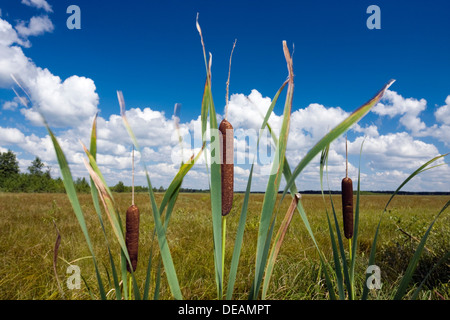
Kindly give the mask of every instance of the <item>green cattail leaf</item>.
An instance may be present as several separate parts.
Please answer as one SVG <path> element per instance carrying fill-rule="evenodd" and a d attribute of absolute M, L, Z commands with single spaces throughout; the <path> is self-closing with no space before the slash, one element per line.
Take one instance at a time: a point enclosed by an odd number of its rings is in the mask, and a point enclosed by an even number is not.
<path fill-rule="evenodd" d="M 122 227 L 120 222 L 120 218 L 114 203 L 114 199 L 110 190 L 103 178 L 101 172 L 98 167 L 96 161 L 83 144 L 85 152 L 89 158 L 89 162 L 85 161 L 85 165 L 90 175 L 93 180 L 96 187 L 99 192 L 100 199 L 101 199 L 115 235 L 121 247 L 126 253 L 127 258 L 129 258 L 128 255 L 124 236 Z"/>
<path fill-rule="evenodd" d="M 335 300 L 335 295 L 331 285 L 331 279 L 326 267 L 327 263 L 325 257 L 320 249 L 312 231 L 309 221 L 302 205 L 302 204 L 300 199 L 297 206 L 297 210 L 319 254 L 319 256 L 324 273 L 328 289 L 329 289 L 330 299 Z M 287 182 L 292 176 L 290 166 L 287 159 L 285 157 L 283 168 L 283 176 Z M 278 139 L 271 128 L 270 124 L 268 122 L 266 125 L 276 145 L 278 143 Z M 299 192 L 294 181 L 290 188 L 290 193 L 292 197 Z"/>
<path fill-rule="evenodd" d="M 202 134 L 203 146 L 206 146 L 207 128 L 207 123 L 208 115 L 209 113 L 210 135 L 211 139 L 210 144 L 210 154 L 211 158 L 209 183 L 210 191 L 212 214 L 213 231 L 214 253 L 215 274 L 218 298 L 221 299 L 223 294 L 223 289 L 222 285 L 223 281 L 222 268 L 222 215 L 221 211 L 222 205 L 221 182 L 221 170 L 220 161 L 215 161 L 216 157 L 219 156 L 220 144 L 218 133 L 217 115 L 216 114 L 210 84 L 210 67 L 207 65 L 207 77 L 202 104 L 202 112 L 201 116 L 202 124 Z"/>
<path fill-rule="evenodd" d="M 339 256 L 339 251 L 338 251 L 334 234 L 327 207 L 326 206 L 323 184 L 323 179 L 324 167 L 326 167 L 327 179 L 328 182 L 328 159 L 329 149 L 330 145 L 327 145 L 322 152 L 321 156 L 320 167 L 320 178 L 321 192 L 325 208 L 330 237 L 334 262 L 336 278 L 339 296 L 341 300 L 345 300 L 345 295 L 343 285 L 343 278 Z M 332 199 L 330 194 L 331 203 L 334 216 L 336 216 Z M 342 241 L 338 235 L 338 241 Z M 344 262 L 345 260 L 345 253 L 344 255 Z"/>
<path fill-rule="evenodd" d="M 339 249 L 341 257 L 342 263 L 342 269 L 344 277 L 344 281 L 347 289 L 350 293 L 351 291 L 350 278 L 349 273 L 349 269 L 346 257 L 343 241 L 343 239 L 341 235 L 340 228 L 336 213 L 335 207 L 333 202 L 330 187 L 329 189 L 329 196 L 333 214 L 335 229 L 338 241 Z"/>
<path fill-rule="evenodd" d="M 95 269 L 101 298 L 106 300 L 106 294 L 102 280 L 99 271 L 98 266 L 92 244 L 89 235 L 85 219 L 77 196 L 76 191 L 70 169 L 63 151 L 48 124 L 44 121 L 46 127 L 52 141 L 53 147 L 54 147 L 64 184 L 68 197 L 81 228 L 89 249 L 91 253 L 94 264 Z"/>
<path fill-rule="evenodd" d="M 260 285 L 262 281 L 264 273 L 265 268 L 260 268 L 256 274 L 255 272 L 255 278 L 254 278 L 249 297 L 250 300 L 254 300 L 258 298 L 259 294 Z M 262 261 L 267 261 L 268 256 L 270 247 L 270 241 L 272 238 L 272 236 L 274 228 L 276 222 L 276 218 L 274 218 L 271 223 L 268 232 L 267 240 L 264 245 L 262 249 Z M 259 285 L 255 284 L 259 281 Z"/>
<path fill-rule="evenodd" d="M 95 210 L 99 219 L 103 232 L 106 236 L 105 230 L 102 217 L 99 203 L 98 198 L 98 192 L 95 186 L 94 182 L 90 176 L 90 189 L 93 202 Z M 97 117 L 97 113 L 96 115 L 93 122 L 91 133 L 90 148 L 90 152 L 94 159 L 96 159 L 97 147 L 97 136 L 96 129 Z"/>
<path fill-rule="evenodd" d="M 168 226 L 173 209 L 177 200 L 178 196 L 181 187 L 181 183 L 171 196 L 165 213 L 164 228 L 167 231 Z M 158 266 L 157 273 L 155 277 L 155 285 L 154 300 L 158 299 L 159 295 L 161 271 L 161 255 L 158 260 Z M 149 262 L 147 270 L 147 274 L 144 292 L 144 301 L 148 298 L 150 279 L 151 266 L 151 262 L 153 254 L 153 248 L 150 252 Z M 160 212 L 165 209 L 160 207 Z M 151 242 L 153 244 L 153 237 Z M 169 191 L 167 189 L 166 193 Z"/>
<path fill-rule="evenodd" d="M 208 61 L 206 54 L 205 46 L 202 33 L 201 28 L 198 22 L 198 16 L 197 14 L 196 26 L 200 36 L 204 57 L 206 73 L 206 77 L 204 94 L 202 104 L 201 121 L 202 119 L 202 139 L 204 144 L 206 140 L 207 119 L 209 112 L 210 126 L 210 132 L 211 140 L 210 145 L 211 151 L 210 178 L 209 182 L 210 186 L 210 190 L 212 214 L 213 232 L 214 252 L 215 274 L 218 298 L 222 299 L 223 294 L 222 253 L 222 215 L 221 170 L 220 161 L 215 161 L 219 155 L 220 146 L 220 142 L 218 134 L 218 127 L 216 114 L 213 99 L 211 87 L 211 72 L 212 58 L 211 53 Z"/>
<path fill-rule="evenodd" d="M 210 169 L 211 179 L 210 184 L 213 230 L 216 274 L 216 279 L 218 291 L 218 297 L 222 297 L 223 293 L 222 280 L 223 276 L 222 271 L 222 204 L 221 181 L 221 168 L 220 161 L 214 161 L 213 159 L 218 156 L 220 148 L 220 142 L 218 134 L 218 127 L 214 104 L 212 100 L 212 96 L 210 93 L 209 114 L 210 112 L 211 154 L 211 160 Z M 212 90 L 211 89 L 208 85 L 208 90 Z"/>
<path fill-rule="evenodd" d="M 354 277 L 356 258 L 357 241 L 359 232 L 358 233 L 359 228 L 360 196 L 360 184 L 361 160 L 364 141 L 363 139 L 360 150 L 360 156 L 358 172 L 358 178 L 356 198 L 356 203 L 354 217 L 354 224 L 353 237 L 348 241 L 352 241 L 352 249 L 351 256 L 352 258 L 350 264 L 350 282 L 351 286 L 349 289 L 349 297 L 354 299 L 355 295 L 354 288 Z"/>
<path fill-rule="evenodd" d="M 152 208 L 152 212 L 155 223 L 155 227 L 159 246 L 169 286 L 172 294 L 175 299 L 179 300 L 183 299 L 177 276 L 168 244 L 165 229 L 162 223 L 161 216 L 156 201 L 151 182 L 146 165 L 142 162 L 146 176 Z M 125 114 L 125 105 L 122 92 L 118 91 L 117 93 L 121 109 L 121 113 L 124 124 L 136 148 L 140 153 L 140 148 L 136 138 L 129 124 Z"/>
<path fill-rule="evenodd" d="M 131 267 L 131 262 L 126 245 L 124 236 L 123 229 L 119 213 L 117 212 L 114 200 L 108 186 L 104 184 L 100 177 L 101 173 L 99 169 L 95 160 L 87 149 L 83 146 L 89 159 L 89 164 L 84 158 L 85 165 L 98 191 L 106 212 L 115 236 L 120 246 L 121 251 L 127 262 Z M 135 298 L 140 300 L 140 296 L 135 278 L 133 273 L 131 273 L 132 279 L 134 283 L 134 288 Z M 126 275 L 122 280 L 124 284 L 124 288 L 126 288 Z M 122 265 L 122 275 L 124 275 L 123 264 Z"/>
<path fill-rule="evenodd" d="M 349 129 L 353 125 L 365 116 L 371 109 L 382 97 L 388 88 L 393 84 L 395 80 L 390 80 L 374 97 L 355 111 L 320 140 L 307 154 L 299 163 L 293 171 L 291 179 L 287 181 L 283 193 L 281 201 L 283 200 L 286 193 L 287 193 L 294 181 L 310 161 L 317 155 L 329 144 Z"/>
<path fill-rule="evenodd" d="M 233 292 L 239 261 L 240 253 L 242 248 L 242 244 L 245 226 L 247 215 L 248 204 L 251 188 L 252 178 L 254 166 L 254 161 L 253 163 L 250 172 L 243 203 L 237 232 L 236 237 L 230 269 L 226 298 L 231 300 Z M 289 80 L 286 80 L 276 93 L 263 119 L 260 132 L 268 125 L 268 121 L 271 115 L 281 93 L 284 89 Z M 257 146 L 259 146 L 261 135 L 260 135 L 257 142 Z"/>
<path fill-rule="evenodd" d="M 126 245 L 125 240 L 122 223 L 121 222 L 120 215 L 117 211 L 113 195 L 104 178 L 100 170 L 94 157 L 85 146 L 81 143 L 87 156 L 88 156 L 89 162 L 85 161 L 85 165 L 98 191 L 98 195 L 102 201 L 106 212 L 114 233 L 119 244 L 124 257 L 131 267 L 131 262 Z M 133 273 L 131 273 L 132 279 L 134 283 L 134 291 L 136 299 L 140 299 L 140 296 L 135 278 Z M 124 288 L 126 288 L 126 278 L 121 277 L 124 284 Z M 122 275 L 124 275 L 123 264 L 122 265 Z M 91 143 L 92 145 L 92 138 Z"/>
<path fill-rule="evenodd" d="M 317 250 L 319 254 L 319 256 L 325 277 L 328 289 L 329 289 L 330 299 L 335 300 L 335 295 L 332 289 L 330 276 L 326 268 L 327 264 L 326 260 L 322 252 L 319 247 L 317 242 L 315 238 L 308 220 L 306 213 L 300 200 L 298 203 L 297 210 Z M 292 176 L 292 173 L 287 159 L 285 157 L 283 168 L 283 175 L 286 181 L 290 180 Z M 299 192 L 294 181 L 290 188 L 290 193 L 292 197 Z M 267 127 L 272 136 L 272 139 L 278 144 L 278 139 L 271 128 L 271 126 L 267 123 Z"/>
<path fill-rule="evenodd" d="M 247 215 L 248 205 L 251 188 L 252 178 L 254 166 L 254 162 L 251 167 L 243 203 L 240 216 L 238 228 L 236 234 L 236 238 L 232 257 L 229 274 L 229 279 L 227 285 L 227 289 L 226 298 L 231 301 L 234 288 L 239 260 L 240 255 L 242 247 L 243 239 Z"/>
<path fill-rule="evenodd" d="M 159 210 L 162 217 L 165 212 L 164 229 L 167 231 L 168 226 L 173 208 L 177 200 L 179 191 L 181 187 L 184 177 L 189 171 L 197 161 L 203 152 L 204 146 L 196 156 L 192 156 L 188 163 L 182 163 L 180 168 L 177 174 L 167 189 L 161 202 Z M 148 298 L 148 293 L 150 281 L 151 262 L 152 254 L 152 249 L 147 270 L 147 274 L 144 292 L 144 299 Z M 157 274 L 156 282 L 158 283 L 160 280 L 159 278 L 161 274 L 159 271 Z M 159 286 L 157 285 L 155 290 L 159 290 Z M 167 210 L 164 212 L 166 206 L 167 204 Z M 155 297 L 159 295 L 155 293 Z"/>
<path fill-rule="evenodd" d="M 204 143 L 201 149 L 194 157 L 194 155 L 190 158 L 189 162 L 181 164 L 180 168 L 173 180 L 171 182 L 165 193 L 161 202 L 159 210 L 161 214 L 163 213 L 167 204 L 178 192 L 179 188 L 180 188 L 184 178 L 186 175 L 198 160 L 203 152 L 205 145 Z"/>
<path fill-rule="evenodd" d="M 255 269 L 255 278 L 252 298 L 256 299 L 259 294 L 264 269 L 265 269 L 267 257 L 264 252 L 266 247 L 270 245 L 271 237 L 268 236 L 269 228 L 273 220 L 274 209 L 279 188 L 283 174 L 283 168 L 289 130 L 294 84 L 293 63 L 285 41 L 283 41 L 283 48 L 289 72 L 289 78 L 282 123 L 279 140 L 276 147 L 275 156 L 264 197 L 258 233 Z"/>
<path fill-rule="evenodd" d="M 183 180 L 185 176 L 199 159 L 204 150 L 205 144 L 204 142 L 201 149 L 197 154 L 192 156 L 187 163 L 182 162 L 179 170 L 174 178 L 165 192 L 159 208 L 159 212 L 162 220 L 164 217 L 164 228 L 167 232 L 168 225 L 172 211 L 177 199 L 179 191 L 181 187 Z M 150 283 L 151 263 L 153 255 L 153 250 L 151 250 L 150 255 L 149 262 L 147 268 L 147 274 L 144 289 L 144 301 L 148 298 Z M 158 284 L 160 281 L 161 272 L 158 272 L 156 276 L 156 283 Z M 155 285 L 155 290 L 159 290 L 159 285 Z M 155 293 L 155 297 L 159 297 L 159 293 Z M 166 206 L 168 206 L 165 212 Z M 155 235 L 156 229 L 153 235 Z M 153 244 L 153 237 L 152 242 Z"/>
<path fill-rule="evenodd" d="M 90 189 L 93 202 L 95 210 L 99 220 L 101 226 L 109 256 L 113 278 L 114 285 L 116 297 L 117 300 L 121 300 L 122 298 L 118 276 L 116 268 L 112 254 L 104 225 L 98 198 L 98 191 L 91 177 L 90 178 Z M 94 118 L 91 133 L 90 148 L 90 152 L 94 159 L 96 159 L 97 147 L 97 113 Z"/>

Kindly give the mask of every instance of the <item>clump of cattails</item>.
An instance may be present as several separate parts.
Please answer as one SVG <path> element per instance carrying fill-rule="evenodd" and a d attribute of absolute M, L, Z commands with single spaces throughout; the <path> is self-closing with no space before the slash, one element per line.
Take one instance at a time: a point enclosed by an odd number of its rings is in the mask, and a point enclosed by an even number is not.
<path fill-rule="evenodd" d="M 127 269 L 130 273 L 135 271 L 137 267 L 138 257 L 139 232 L 140 214 L 138 207 L 134 203 L 134 149 L 133 147 L 132 160 L 132 205 L 127 209 L 126 216 L 126 245 L 130 259 L 131 263 L 131 269 L 129 264 L 127 264 Z"/>
<path fill-rule="evenodd" d="M 346 141 L 346 177 L 342 181 L 341 185 L 342 195 L 343 222 L 344 228 L 344 234 L 347 239 L 351 239 L 353 235 L 353 191 L 352 180 L 348 176 L 348 164 L 347 139 Z"/>

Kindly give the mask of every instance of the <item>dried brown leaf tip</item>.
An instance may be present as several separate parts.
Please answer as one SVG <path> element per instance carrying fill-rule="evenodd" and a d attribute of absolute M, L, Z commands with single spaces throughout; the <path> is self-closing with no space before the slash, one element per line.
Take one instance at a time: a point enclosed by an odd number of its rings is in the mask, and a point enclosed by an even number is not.
<path fill-rule="evenodd" d="M 234 189 L 234 130 L 231 124 L 225 119 L 220 123 L 219 130 L 222 136 L 221 145 L 221 175 L 222 197 L 222 215 L 225 216 L 231 211 L 233 201 Z"/>
<path fill-rule="evenodd" d="M 139 229 L 140 214 L 137 205 L 132 205 L 127 209 L 126 216 L 126 245 L 130 259 L 133 270 L 133 272 L 136 270 L 138 258 Z M 127 264 L 127 270 L 131 273 L 129 264 Z"/>

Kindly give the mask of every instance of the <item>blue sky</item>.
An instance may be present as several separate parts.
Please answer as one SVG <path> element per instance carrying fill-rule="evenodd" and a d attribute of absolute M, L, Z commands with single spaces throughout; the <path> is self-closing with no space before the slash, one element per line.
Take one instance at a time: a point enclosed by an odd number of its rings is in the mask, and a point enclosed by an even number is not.
<path fill-rule="evenodd" d="M 17 103 L 8 70 L 18 71 L 28 89 L 35 108 L 40 106 L 63 140 L 67 141 L 67 151 L 75 175 L 87 175 L 81 161 L 82 151 L 75 141 L 85 139 L 93 114 L 99 110 L 105 146 L 99 159 L 112 184 L 128 178 L 129 146 L 113 134 L 120 131 L 116 117 L 120 113 L 115 90 L 122 90 L 129 109 L 134 109 L 135 123 L 160 129 L 173 129 L 172 117 L 174 104 L 181 103 L 180 123 L 186 131 L 193 130 L 199 114 L 205 74 L 202 49 L 194 21 L 198 12 L 207 50 L 213 55 L 213 93 L 218 113 L 223 113 L 229 56 L 233 42 L 237 38 L 232 67 L 230 91 L 236 123 L 244 129 L 252 127 L 244 119 L 251 114 L 245 101 L 249 97 L 261 110 L 287 77 L 287 71 L 281 44 L 284 39 L 294 53 L 295 89 L 293 111 L 298 119 L 293 125 L 307 124 L 304 128 L 295 127 L 288 152 L 291 164 L 296 164 L 309 148 L 337 121 L 369 99 L 391 78 L 397 79 L 385 100 L 363 119 L 358 128 L 349 132 L 350 160 L 353 169 L 358 168 L 358 153 L 361 139 L 365 134 L 367 147 L 362 166 L 367 189 L 379 190 L 394 189 L 415 167 L 436 155 L 449 152 L 450 116 L 450 59 L 450 3 L 446 1 L 291 1 L 134 1 L 75 1 L 81 10 L 81 30 L 68 30 L 66 8 L 73 2 L 62 0 L 3 0 L 0 6 L 3 31 L 0 27 L 0 77 L 0 148 L 16 152 L 23 168 L 38 154 L 58 175 L 57 166 L 45 132 L 38 122 L 32 109 L 28 111 Z M 167 185 L 177 168 L 167 159 L 171 152 L 168 142 L 145 136 L 145 129 L 142 133 L 148 153 L 142 158 L 155 166 L 154 185 Z M 443 166 L 410 186 L 413 191 L 431 187 L 435 190 L 450 191 L 448 166 Z M 336 142 L 330 161 L 331 186 L 337 187 L 342 175 L 343 139 Z M 381 10 L 381 30 L 369 30 L 366 25 L 368 5 L 377 4 Z M 317 171 L 314 162 L 299 181 L 304 189 L 318 189 Z M 185 186 L 207 186 L 204 164 L 193 171 Z M 237 189 L 245 185 L 247 170 L 244 165 L 236 174 Z M 282 114 L 282 103 L 275 108 L 274 125 Z M 264 189 L 264 173 L 254 188 Z"/>

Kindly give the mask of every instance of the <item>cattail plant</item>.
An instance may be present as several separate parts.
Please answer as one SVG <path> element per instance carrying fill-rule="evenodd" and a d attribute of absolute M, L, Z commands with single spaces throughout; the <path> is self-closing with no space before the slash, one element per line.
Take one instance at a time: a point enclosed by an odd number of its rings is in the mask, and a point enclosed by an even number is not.
<path fill-rule="evenodd" d="M 234 130 L 232 125 L 227 119 L 228 113 L 229 91 L 229 87 L 232 57 L 236 43 L 235 39 L 230 56 L 228 77 L 226 85 L 226 96 L 225 117 L 221 122 L 218 129 L 222 138 L 220 142 L 221 168 L 221 201 L 222 209 L 221 207 L 222 217 L 222 283 L 223 281 L 224 269 L 225 265 L 226 221 L 226 217 L 230 212 L 232 208 L 234 193 Z M 223 289 L 223 282 L 222 287 Z"/>
<path fill-rule="evenodd" d="M 231 210 L 233 201 L 234 189 L 234 130 L 232 125 L 227 119 L 228 113 L 229 87 L 232 57 L 236 43 L 235 40 L 231 53 L 230 58 L 228 79 L 226 85 L 226 99 L 225 116 L 219 126 L 219 130 L 222 136 L 221 145 L 221 182 L 222 190 L 221 188 L 222 196 L 222 216 L 226 216 Z"/>
<path fill-rule="evenodd" d="M 140 213 L 138 208 L 134 202 L 134 149 L 133 147 L 132 156 L 132 202 L 131 206 L 127 209 L 126 214 L 126 235 L 125 237 L 126 245 L 131 263 L 131 267 L 128 263 L 127 265 L 127 269 L 129 273 L 136 271 L 138 258 L 139 229 Z"/>
<path fill-rule="evenodd" d="M 348 156 L 347 141 L 346 137 L 346 175 L 343 179 L 341 184 L 342 196 L 343 220 L 344 230 L 344 234 L 347 239 L 351 239 L 353 235 L 353 189 L 352 180 L 348 176 Z"/>

